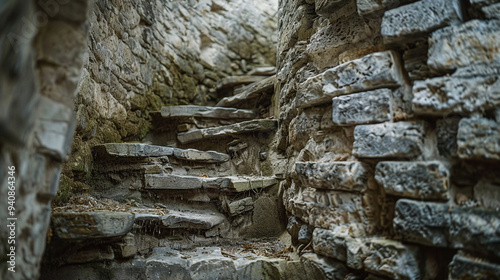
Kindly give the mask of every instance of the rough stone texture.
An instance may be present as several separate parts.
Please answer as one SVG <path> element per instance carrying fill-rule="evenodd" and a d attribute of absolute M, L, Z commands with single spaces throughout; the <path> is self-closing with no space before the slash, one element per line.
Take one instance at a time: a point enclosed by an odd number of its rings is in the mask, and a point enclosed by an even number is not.
<path fill-rule="evenodd" d="M 246 198 L 238 200 L 228 203 L 228 212 L 229 212 L 231 216 L 235 216 L 251 210 L 255 207 L 254 206 L 253 200 L 250 196 Z"/>
<path fill-rule="evenodd" d="M 260 188 L 265 188 L 274 185 L 278 183 L 278 180 L 274 178 L 256 177 L 231 177 L 232 187 L 229 188 L 236 190 L 234 191 L 241 192 Z"/>
<path fill-rule="evenodd" d="M 361 162 L 331 162 L 327 163 L 313 162 L 295 162 L 295 171 L 297 174 L 301 187 L 309 187 L 323 189 L 354 191 L 360 192 L 375 188 L 371 173 L 370 167 L 366 164 Z"/>
<path fill-rule="evenodd" d="M 363 16 L 371 15 L 378 16 L 386 10 L 394 8 L 407 3 L 414 2 L 414 0 L 381 0 L 383 1 L 377 0 L 356 0 L 357 5 L 358 13 Z"/>
<path fill-rule="evenodd" d="M 429 41 L 429 53 L 428 64 L 430 68 L 436 71 L 447 71 L 477 63 L 488 62 L 499 59 L 500 55 L 500 51 L 496 45 L 500 39 L 500 21 L 493 20 L 489 21 L 471 20 L 459 26 L 448 27 L 437 31 L 433 33 Z"/>
<path fill-rule="evenodd" d="M 298 85 L 296 103 L 297 107 L 306 107 L 325 103 L 331 100 L 330 97 L 387 87 L 397 87 L 405 84 L 404 75 L 402 72 L 402 67 L 397 54 L 391 51 L 373 53 L 362 58 L 347 62 L 308 79 L 304 82 Z"/>
<path fill-rule="evenodd" d="M 422 0 L 414 3 L 399 7 L 385 12 L 382 22 L 381 33 L 386 44 L 390 44 L 403 41 L 407 43 L 420 37 L 424 37 L 429 33 L 437 29 L 448 25 L 452 25 L 460 23 L 462 18 L 461 4 L 459 0 Z"/>
<path fill-rule="evenodd" d="M 169 174 L 145 174 L 145 188 L 152 190 L 195 190 L 205 188 L 213 188 L 220 189 L 229 188 L 232 184 L 230 178 L 213 178 L 203 177 L 189 176 Z"/>
<path fill-rule="evenodd" d="M 302 255 L 301 259 L 303 270 L 291 270 L 289 274 L 285 274 L 285 278 L 294 280 L 297 279 L 304 279 L 305 276 L 308 279 L 327 279 L 340 280 L 345 279 L 345 277 L 348 273 L 348 271 L 344 264 L 341 263 L 334 260 L 311 253 L 306 254 Z"/>
<path fill-rule="evenodd" d="M 354 136 L 353 154 L 358 157 L 369 158 L 374 158 L 395 157 L 400 158 L 415 157 L 421 154 L 425 134 L 426 124 L 420 121 L 414 122 L 404 122 L 388 123 L 369 125 L 360 125 L 355 127 Z"/>
<path fill-rule="evenodd" d="M 465 159 L 489 159 L 496 160 L 500 159 L 500 146 L 499 142 L 500 138 L 500 127 L 497 122 L 483 118 L 464 118 L 459 123 L 457 138 L 458 154 L 459 157 Z"/>
<path fill-rule="evenodd" d="M 449 179 L 449 171 L 441 162 L 433 161 L 431 162 L 379 162 L 376 167 L 375 178 L 380 185 L 384 188 L 386 194 L 418 199 L 445 200 L 448 198 L 447 192 L 450 184 Z"/>
<path fill-rule="evenodd" d="M 499 221 L 498 212 L 479 208 L 465 208 L 451 205 L 444 203 L 420 202 L 402 199 L 396 203 L 396 216 L 394 220 L 395 231 L 404 241 L 413 242 L 428 246 L 449 247 L 459 249 L 464 249 L 498 257 L 500 244 L 497 241 L 500 235 L 500 231 L 498 227 Z"/>
<path fill-rule="evenodd" d="M 161 115 L 166 118 L 185 117 L 199 117 L 204 118 L 227 119 L 253 119 L 258 115 L 253 111 L 249 110 L 245 110 L 233 108 L 215 107 L 204 106 L 190 105 L 183 105 L 181 106 L 167 106 L 162 108 Z"/>
<path fill-rule="evenodd" d="M 229 136 L 234 134 L 238 134 L 255 132 L 273 130 L 277 127 L 277 121 L 268 119 L 262 119 L 260 120 L 254 120 L 242 122 L 231 125 L 195 130 L 194 130 L 178 134 L 178 140 L 184 144 L 199 141 L 206 139 L 210 139 L 220 137 Z"/>
<path fill-rule="evenodd" d="M 316 228 L 313 233 L 313 244 L 314 252 L 321 255 L 337 259 L 341 261 L 347 261 L 347 257 L 346 238 L 348 239 L 350 237 L 340 234 L 339 234 L 334 231 L 320 228 Z"/>
<path fill-rule="evenodd" d="M 450 264 L 450 271 L 449 278 L 450 280 L 469 279 L 496 279 L 500 278 L 500 265 L 477 260 L 460 255 L 456 254 Z"/>
<path fill-rule="evenodd" d="M 151 157 L 156 157 L 171 156 L 182 160 L 202 162 L 213 163 L 220 163 L 228 161 L 231 157 L 229 155 L 213 151 L 202 151 L 194 149 L 183 149 L 161 146 L 133 143 L 107 143 L 105 144 L 94 146 L 94 151 L 102 156 L 107 155 L 117 157 L 136 157 L 140 158 Z"/>
<path fill-rule="evenodd" d="M 52 214 L 52 223 L 54 232 L 56 236 L 62 239 L 79 239 L 102 238 L 122 236 L 128 233 L 131 229 L 134 222 L 134 214 L 131 213 L 121 212 L 97 211 L 95 212 L 80 212 L 76 213 L 66 212 L 57 212 Z"/>
<path fill-rule="evenodd" d="M 437 139 L 438 143 L 437 144 L 438 150 L 440 155 L 445 156 L 456 156 L 457 150 L 457 139 L 458 127 L 460 119 L 458 118 L 447 118 L 445 119 L 439 119 L 436 123 L 437 130 L 436 128 Z"/>
<path fill-rule="evenodd" d="M 357 93 L 344 96 L 334 97 L 332 103 L 332 120 L 335 125 L 346 125 L 346 126 L 359 124 L 382 123 L 380 122 L 390 121 L 393 119 L 392 96 L 392 91 L 388 89 L 379 89 L 379 90 Z"/>
<path fill-rule="evenodd" d="M 499 183 L 494 180 L 490 180 L 483 178 L 474 186 L 473 190 L 474 196 L 474 200 L 478 203 L 483 207 L 490 209 L 496 210 L 500 209 L 500 188 Z"/>
<path fill-rule="evenodd" d="M 210 229 L 220 224 L 225 221 L 225 217 L 221 213 L 208 211 L 201 212 L 187 211 L 189 210 L 183 211 L 167 210 L 167 215 L 140 214 L 136 214 L 135 219 L 135 224 L 151 226 L 153 224 L 159 224 L 157 225 L 164 228 L 175 229 L 183 228 L 192 229 Z"/>
<path fill-rule="evenodd" d="M 216 105 L 222 107 L 245 106 L 244 103 L 248 102 L 254 99 L 258 99 L 265 93 L 274 89 L 274 85 L 276 81 L 276 77 L 277 76 L 273 75 L 259 82 L 254 83 L 242 88 L 235 90 L 236 95 L 231 96 L 222 98 Z M 241 91 L 238 94 L 237 91 Z"/>

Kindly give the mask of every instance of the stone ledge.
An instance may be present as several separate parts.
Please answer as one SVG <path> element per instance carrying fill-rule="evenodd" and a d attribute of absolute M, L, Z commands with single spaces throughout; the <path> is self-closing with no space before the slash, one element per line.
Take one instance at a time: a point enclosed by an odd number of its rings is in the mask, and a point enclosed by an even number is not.
<path fill-rule="evenodd" d="M 268 91 L 274 90 L 274 85 L 276 81 L 276 75 L 267 78 L 263 80 L 249 85 L 244 87 L 240 90 L 239 89 L 235 90 L 236 95 L 225 97 L 218 102 L 215 106 L 226 107 L 231 107 L 240 105 L 249 101 L 253 99 L 257 99 L 263 94 Z"/>
<path fill-rule="evenodd" d="M 252 119 L 257 117 L 257 113 L 251 110 L 246 110 L 233 108 L 219 107 L 200 106 L 194 105 L 182 105 L 178 106 L 170 106 L 162 107 L 161 113 L 162 117 L 166 118 L 189 117 L 211 118 L 218 119 Z"/>
<path fill-rule="evenodd" d="M 152 226 L 157 225 L 163 228 L 173 229 L 177 229 L 181 228 L 186 229 L 201 229 L 208 230 L 220 224 L 226 220 L 224 214 L 209 211 L 199 212 L 190 211 L 188 210 L 184 211 L 166 210 L 166 215 L 144 214 L 136 214 L 135 223 L 141 226 L 151 227 Z"/>

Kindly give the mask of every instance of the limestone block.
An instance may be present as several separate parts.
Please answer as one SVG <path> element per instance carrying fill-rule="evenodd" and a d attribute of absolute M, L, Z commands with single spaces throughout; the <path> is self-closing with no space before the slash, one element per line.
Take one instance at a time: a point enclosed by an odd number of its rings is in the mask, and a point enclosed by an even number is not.
<path fill-rule="evenodd" d="M 396 211 L 394 221 L 394 227 L 396 234 L 400 236 L 405 241 L 417 243 L 429 246 L 446 247 L 469 250 L 498 257 L 500 254 L 500 246 L 497 241 L 500 236 L 500 231 L 497 225 L 500 224 L 500 218 L 497 212 L 480 208 L 467 208 L 450 205 L 446 203 L 423 202 L 401 199 L 396 204 Z"/>
<path fill-rule="evenodd" d="M 303 270 L 299 272 L 298 277 L 296 278 L 292 278 L 292 280 L 299 279 L 329 279 L 340 280 L 344 279 L 349 272 L 343 263 L 334 260 L 329 258 L 325 257 L 312 253 L 309 253 L 302 255 L 300 260 L 303 266 Z"/>
<path fill-rule="evenodd" d="M 340 233 L 339 235 L 336 231 L 319 228 L 316 228 L 313 233 L 313 244 L 314 252 L 321 255 L 337 259 L 341 261 L 346 261 L 347 259 L 346 239 L 350 239 L 350 237 L 345 234 Z"/>
<path fill-rule="evenodd" d="M 464 118 L 459 123 L 457 139 L 458 151 L 458 157 L 466 159 L 489 159 L 500 160 L 500 126 L 497 122 L 483 118 Z"/>
<path fill-rule="evenodd" d="M 464 256 L 458 254 L 454 256 L 452 261 L 449 266 L 449 272 L 450 270 L 449 278 L 450 280 L 471 279 L 500 279 L 500 265 L 491 263 L 481 260 L 477 260 Z"/>
<path fill-rule="evenodd" d="M 216 188 L 220 189 L 229 188 L 231 185 L 231 178 L 213 178 L 203 177 L 189 176 L 169 174 L 145 174 L 145 189 L 154 190 L 193 190 L 205 188 Z"/>
<path fill-rule="evenodd" d="M 365 191 L 368 189 L 374 189 L 375 187 L 371 178 L 371 172 L 370 168 L 367 164 L 360 162 L 327 162 L 323 163 L 319 162 L 296 162 L 295 167 L 295 172 L 297 173 L 298 181 L 302 187 L 309 187 L 323 189 L 354 191 Z"/>
<path fill-rule="evenodd" d="M 251 210 L 254 208 L 253 201 L 254 200 L 250 197 L 246 197 L 246 198 L 238 200 L 228 203 L 228 210 L 231 216 L 235 216 Z"/>
<path fill-rule="evenodd" d="M 445 156 L 456 156 L 457 150 L 457 139 L 458 127 L 460 119 L 458 118 L 448 118 L 442 119 L 437 120 L 436 124 L 437 144 L 438 150 L 440 155 Z"/>
<path fill-rule="evenodd" d="M 161 113 L 162 117 L 166 118 L 185 117 L 200 117 L 204 118 L 227 119 L 254 119 L 257 115 L 254 111 L 250 110 L 246 110 L 233 108 L 217 107 L 204 106 L 190 105 L 180 105 L 178 106 L 168 106 L 162 107 Z"/>
<path fill-rule="evenodd" d="M 74 121 L 73 113 L 72 109 L 42 96 L 40 103 L 39 117 L 35 122 L 35 134 L 36 142 L 41 152 L 45 153 L 57 160 L 61 161 L 65 159 L 70 150 L 75 126 Z"/>
<path fill-rule="evenodd" d="M 180 211 L 170 210 L 166 210 L 166 215 L 146 214 L 138 213 L 135 217 L 135 223 L 146 228 L 151 227 L 156 225 L 163 228 L 176 229 L 176 228 L 191 229 L 210 229 L 217 225 L 222 224 L 225 220 L 224 215 L 218 212 L 208 210 L 201 212 L 197 212 L 189 210 Z"/>
<path fill-rule="evenodd" d="M 414 3 L 399 7 L 385 12 L 382 22 L 381 33 L 386 44 L 390 44 L 398 42 L 407 42 L 420 37 L 426 37 L 427 34 L 437 29 L 448 25 L 459 24 L 463 18 L 461 8 L 461 4 L 459 0 L 422 0 Z"/>
<path fill-rule="evenodd" d="M 500 41 L 500 21 L 494 20 L 486 21 L 476 20 L 472 20 L 458 26 L 451 26 L 434 32 L 429 40 L 429 53 L 428 64 L 430 68 L 438 72 L 450 71 L 455 69 L 477 63 L 486 62 L 500 59 L 500 50 L 498 47 L 498 41 Z"/>
<path fill-rule="evenodd" d="M 376 90 L 342 96 L 334 97 L 332 101 L 332 120 L 335 125 L 345 125 L 347 126 L 359 124 L 363 124 L 378 123 L 393 120 L 392 95 L 392 91 L 389 89 L 378 89 Z"/>
<path fill-rule="evenodd" d="M 372 53 L 362 58 L 350 61 L 328 70 L 316 76 L 311 77 L 302 83 L 298 85 L 296 101 L 296 106 L 301 107 L 307 107 L 329 102 L 332 97 L 353 93 L 372 90 L 382 88 L 392 88 L 401 86 L 406 84 L 401 64 L 396 53 L 391 51 L 380 52 Z"/>
<path fill-rule="evenodd" d="M 220 137 L 229 136 L 235 134 L 249 133 L 254 132 L 274 130 L 277 126 L 277 120 L 269 119 L 260 119 L 258 120 L 254 120 L 237 123 L 235 124 L 217 127 L 194 130 L 178 134 L 178 140 L 183 144 L 190 143 L 206 139 L 210 139 Z"/>
<path fill-rule="evenodd" d="M 369 125 L 360 125 L 355 127 L 354 134 L 353 154 L 358 157 L 367 158 L 380 158 L 389 157 L 406 158 L 418 156 L 421 153 L 423 144 L 426 127 L 426 122 L 414 121 L 412 122 L 404 122 L 388 123 Z"/>
<path fill-rule="evenodd" d="M 260 188 L 264 188 L 269 187 L 278 183 L 278 180 L 274 178 L 266 177 L 229 177 L 231 180 L 232 185 L 230 188 L 238 192 L 241 192 Z"/>
<path fill-rule="evenodd" d="M 379 162 L 376 167 L 375 178 L 380 185 L 384 187 L 386 194 L 425 200 L 434 199 L 447 200 L 447 191 L 449 187 L 449 171 L 442 163 L 437 161 L 423 162 L 392 162 Z"/>
<path fill-rule="evenodd" d="M 51 221 L 52 219 L 53 230 L 56 236 L 62 239 L 89 239 L 122 236 L 128 233 L 131 229 L 134 222 L 134 214 L 125 212 L 96 211 L 94 212 L 53 212 Z"/>
<path fill-rule="evenodd" d="M 414 0 L 357 0 L 357 5 L 358 13 L 363 16 L 372 15 L 377 16 L 385 11 L 399 6 L 407 3 L 414 2 Z"/>

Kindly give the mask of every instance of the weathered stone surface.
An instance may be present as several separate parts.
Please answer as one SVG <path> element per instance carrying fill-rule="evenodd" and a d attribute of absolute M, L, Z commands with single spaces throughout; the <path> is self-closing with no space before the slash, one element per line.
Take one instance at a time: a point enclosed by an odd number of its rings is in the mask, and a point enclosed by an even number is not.
<path fill-rule="evenodd" d="M 190 161 L 194 161 L 212 163 L 221 163 L 229 160 L 230 156 L 226 154 L 213 151 L 202 151 L 194 149 L 183 149 L 161 146 L 151 145 L 136 143 L 106 143 L 108 144 L 96 145 L 93 150 L 99 154 L 120 157 L 136 157 L 140 158 L 151 157 L 155 157 L 172 156 L 179 159 Z"/>
<path fill-rule="evenodd" d="M 387 44 L 404 41 L 408 42 L 419 37 L 424 37 L 429 33 L 439 28 L 449 25 L 457 24 L 461 22 L 462 18 L 461 4 L 459 0 L 423 0 L 413 3 L 385 12 L 382 22 L 381 33 L 384 38 L 384 42 Z"/>
<path fill-rule="evenodd" d="M 481 9 L 484 14 L 486 18 L 500 20 L 500 3 L 496 3 L 498 4 L 494 4 L 484 7 L 481 8 Z"/>
<path fill-rule="evenodd" d="M 500 279 L 500 265 L 487 262 L 483 261 L 475 260 L 471 258 L 456 254 L 453 259 L 449 266 L 449 272 L 450 270 L 449 278 L 450 280 L 473 279 Z"/>
<path fill-rule="evenodd" d="M 212 188 L 223 189 L 231 187 L 232 183 L 230 178 L 215 178 L 201 177 L 180 175 L 168 174 L 145 174 L 145 189 L 154 190 L 193 190 L 205 188 Z"/>
<path fill-rule="evenodd" d="M 85 248 L 70 256 L 66 259 L 67 263 L 73 264 L 74 263 L 85 263 L 99 261 L 112 261 L 115 257 L 114 252 L 111 246 L 107 245 L 108 246 Z"/>
<path fill-rule="evenodd" d="M 497 122 L 483 118 L 464 118 L 459 123 L 459 127 L 457 136 L 458 156 L 465 159 L 489 159 L 500 160 L 500 126 Z"/>
<path fill-rule="evenodd" d="M 446 200 L 449 186 L 449 170 L 440 162 L 434 160 L 429 162 L 379 162 L 376 167 L 375 178 L 380 185 L 384 187 L 386 194 L 419 199 L 435 199 Z"/>
<path fill-rule="evenodd" d="M 456 156 L 457 150 L 457 139 L 458 127 L 460 118 L 447 118 L 445 119 L 439 119 L 436 123 L 437 145 L 440 156 Z"/>
<path fill-rule="evenodd" d="M 55 279 L 64 280 L 75 280 L 75 275 L 81 279 L 99 279 L 104 275 L 106 275 L 106 279 L 113 280 L 121 280 L 125 279 L 136 280 L 146 280 L 147 278 L 145 273 L 146 269 L 146 261 L 142 258 L 136 258 L 129 261 L 119 262 L 97 262 L 82 264 L 63 265 L 55 269 L 45 264 L 42 268 L 42 274 L 40 279 L 45 280 Z"/>
<path fill-rule="evenodd" d="M 374 15 L 378 15 L 382 13 L 386 10 L 394 8 L 407 3 L 413 2 L 413 0 L 360 0 L 356 1 L 357 5 L 358 13 L 363 16 L 372 14 Z"/>
<path fill-rule="evenodd" d="M 472 20 L 458 26 L 452 26 L 437 31 L 433 33 L 429 41 L 429 53 L 428 64 L 430 68 L 436 71 L 447 71 L 477 63 L 486 62 L 500 59 L 500 51 L 497 44 L 500 39 L 500 21 L 492 20 L 488 21 Z"/>
<path fill-rule="evenodd" d="M 426 122 L 418 121 L 413 122 L 404 122 L 388 123 L 369 125 L 360 125 L 355 127 L 354 134 L 353 154 L 358 157 L 367 158 L 382 158 L 386 157 L 405 158 L 419 156 L 422 150 L 426 126 Z"/>
<path fill-rule="evenodd" d="M 134 214 L 122 212 L 96 211 L 94 212 L 56 212 L 52 214 L 52 219 L 53 230 L 56 236 L 62 239 L 82 239 L 101 238 L 121 236 L 127 234 L 131 229 L 134 222 Z"/>
<path fill-rule="evenodd" d="M 500 220 L 498 212 L 479 208 L 465 208 L 451 205 L 444 203 L 422 202 L 401 199 L 396 204 L 396 212 L 394 220 L 394 226 L 396 233 L 405 241 L 418 243 L 423 245 L 443 247 L 448 247 L 473 251 L 498 257 L 500 254 L 500 245 L 498 241 L 500 234 Z"/>
<path fill-rule="evenodd" d="M 217 82 L 216 87 L 218 89 L 230 88 L 253 83 L 261 81 L 267 78 L 267 76 L 232 76 L 224 78 Z"/>
<path fill-rule="evenodd" d="M 346 239 L 351 238 L 341 233 L 340 234 L 334 231 L 320 228 L 316 228 L 313 233 L 313 244 L 314 252 L 321 255 L 337 259 L 341 261 L 347 261 L 347 256 Z"/>
<path fill-rule="evenodd" d="M 225 221 L 224 215 L 218 212 L 208 210 L 201 212 L 197 212 L 189 210 L 180 211 L 172 210 L 166 210 L 166 215 L 144 214 L 136 214 L 135 223 L 141 226 L 150 227 L 154 225 L 157 225 L 163 228 L 175 229 L 179 228 L 188 229 L 210 229 L 217 225 L 218 225 Z"/>
<path fill-rule="evenodd" d="M 413 88 L 413 104 L 414 112 L 418 114 L 445 116 L 452 113 L 465 114 L 465 115 L 480 111 L 485 111 L 494 108 L 500 104 L 500 80 L 498 74 L 500 71 L 497 63 L 491 66 L 491 68 L 487 65 L 482 66 L 487 69 L 481 69 L 477 65 L 475 68 L 469 67 L 460 71 L 450 77 L 439 77 L 422 81 L 415 81 Z M 478 74 L 474 76 L 474 72 Z"/>
<path fill-rule="evenodd" d="M 392 91 L 389 89 L 379 89 L 377 90 L 352 94 L 333 98 L 332 103 L 332 120 L 335 125 L 348 125 L 378 123 L 393 120 L 392 95 Z"/>
<path fill-rule="evenodd" d="M 308 244 L 311 242 L 312 238 L 312 234 L 310 230 L 308 225 L 302 225 L 299 230 L 298 235 L 298 239 L 299 243 L 304 244 Z"/>
<path fill-rule="evenodd" d="M 274 178 L 260 177 L 230 177 L 232 183 L 232 187 L 229 187 L 237 192 L 241 192 L 260 188 L 265 188 L 274 185 L 278 183 L 278 180 Z"/>
<path fill-rule="evenodd" d="M 248 197 L 228 203 L 228 210 L 231 216 L 235 216 L 251 210 L 254 208 L 253 201 L 252 197 Z"/>
<path fill-rule="evenodd" d="M 253 99 L 257 99 L 265 93 L 269 91 L 273 91 L 276 80 L 276 75 L 267 78 L 263 80 L 235 90 L 235 95 L 227 97 L 222 98 L 216 105 L 222 107 L 229 107 L 240 106 L 249 101 Z"/>
<path fill-rule="evenodd" d="M 300 260 L 302 263 L 305 271 L 303 272 L 299 270 L 298 273 L 300 274 L 296 274 L 294 278 L 285 278 L 288 279 L 304 279 L 304 275 L 306 275 L 307 279 L 324 279 L 343 280 L 348 273 L 348 271 L 344 264 L 328 258 L 311 253 L 306 254 L 302 255 Z"/>
<path fill-rule="evenodd" d="M 401 64 L 396 53 L 391 51 L 371 53 L 363 58 L 350 61 L 328 70 L 316 76 L 310 78 L 298 85 L 296 103 L 296 107 L 308 107 L 329 102 L 332 97 L 353 93 L 389 87 L 392 88 L 400 86 L 406 83 L 404 77 Z"/>
<path fill-rule="evenodd" d="M 161 113 L 162 117 L 166 118 L 185 117 L 200 117 L 204 118 L 227 119 L 254 119 L 257 115 L 255 111 L 249 110 L 238 109 L 234 108 L 216 107 L 203 106 L 191 105 L 181 105 L 179 106 L 170 106 L 162 107 Z"/>
<path fill-rule="evenodd" d="M 341 0 L 316 0 L 315 3 L 315 12 L 319 15 L 324 16 L 322 17 L 327 17 L 335 11 L 339 9 L 349 1 Z"/>
<path fill-rule="evenodd" d="M 375 188 L 374 183 L 371 179 L 371 173 L 370 168 L 367 164 L 360 162 L 329 162 L 325 163 L 317 162 L 296 162 L 295 168 L 301 187 L 309 187 L 323 189 L 354 191 L 363 191 Z"/>
<path fill-rule="evenodd" d="M 474 196 L 474 200 L 480 205 L 485 208 L 490 209 L 496 210 L 500 209 L 500 186 L 499 182 L 495 182 L 494 180 L 490 180 L 483 178 L 474 186 L 473 190 Z"/>
<path fill-rule="evenodd" d="M 120 243 L 114 244 L 114 250 L 118 257 L 125 258 L 129 258 L 133 256 L 137 253 L 138 249 L 136 245 L 134 236 L 133 234 L 129 232 L 124 237 Z"/>
<path fill-rule="evenodd" d="M 177 139 L 183 144 L 190 143 L 206 139 L 210 139 L 218 137 L 228 136 L 234 134 L 250 133 L 253 132 L 266 131 L 276 129 L 277 125 L 277 120 L 267 119 L 261 119 L 257 120 L 254 120 L 242 122 L 230 125 L 223 126 L 196 130 L 192 130 L 184 133 L 179 133 Z"/>

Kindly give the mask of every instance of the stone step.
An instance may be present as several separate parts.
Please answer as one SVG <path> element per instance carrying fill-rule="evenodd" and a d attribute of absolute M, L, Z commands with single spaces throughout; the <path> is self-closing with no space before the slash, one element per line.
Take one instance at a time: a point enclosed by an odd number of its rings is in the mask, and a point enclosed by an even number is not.
<path fill-rule="evenodd" d="M 228 107 L 239 107 L 244 104 L 251 100 L 256 100 L 264 94 L 268 92 L 273 92 L 276 79 L 276 74 L 263 80 L 249 85 L 244 87 L 239 88 L 234 91 L 235 95 L 223 98 L 215 106 Z"/>
<path fill-rule="evenodd" d="M 53 212 L 51 218 L 52 228 L 55 236 L 61 239 L 83 239 L 106 238 L 121 236 L 123 236 L 131 230 L 134 222 L 134 214 L 126 212 L 98 211 L 94 211 L 92 212 Z"/>
<path fill-rule="evenodd" d="M 167 229 L 195 229 L 208 230 L 224 222 L 226 219 L 222 213 L 214 211 L 206 210 L 202 212 L 189 210 L 182 211 L 170 210 L 165 210 L 165 215 L 160 215 L 148 213 L 139 213 L 135 214 L 135 223 L 140 226 L 147 227 L 154 227 L 158 226 Z"/>
<path fill-rule="evenodd" d="M 241 192 L 249 190 L 268 187 L 278 183 L 277 179 L 270 177 L 237 177 L 233 176 L 213 178 L 167 174 L 145 174 L 145 188 L 149 190 L 186 190 L 209 189 L 223 189 L 232 190 L 237 192 Z"/>
<path fill-rule="evenodd" d="M 202 162 L 211 163 L 220 163 L 228 161 L 231 157 L 228 155 L 223 153 L 212 151 L 202 151 L 194 149 L 182 149 L 169 147 L 135 143 L 108 143 L 100 145 L 94 147 L 94 151 L 99 156 L 105 156 L 135 158 L 171 156 L 181 160 Z"/>
<path fill-rule="evenodd" d="M 168 106 L 162 107 L 161 113 L 162 117 L 167 118 L 192 117 L 210 118 L 219 119 L 252 119 L 257 117 L 257 113 L 251 110 L 246 110 L 233 108 L 219 107 L 202 106 L 192 105 L 182 105 L 178 106 Z"/>
<path fill-rule="evenodd" d="M 192 130 L 178 134 L 178 140 L 183 144 L 185 144 L 207 139 L 227 136 L 235 134 L 239 134 L 256 132 L 263 131 L 273 130 L 277 128 L 278 121 L 273 119 L 259 119 L 255 120 L 247 121 L 229 125 L 210 128 Z"/>

